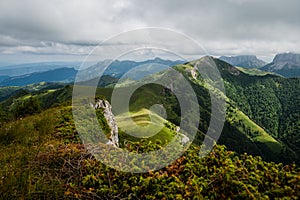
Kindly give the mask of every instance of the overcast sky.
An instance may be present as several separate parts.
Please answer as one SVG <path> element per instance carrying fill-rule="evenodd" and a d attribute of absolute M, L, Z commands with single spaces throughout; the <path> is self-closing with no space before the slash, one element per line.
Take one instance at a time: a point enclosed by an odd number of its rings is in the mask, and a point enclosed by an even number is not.
<path fill-rule="evenodd" d="M 64 1 L 58 0 L 0 0 L 0 63 L 17 63 L 28 62 L 74 60 L 81 61 L 98 43 L 118 33 L 138 28 L 149 27 L 161 27 L 175 30 L 193 38 L 203 46 L 209 54 L 216 56 L 225 55 L 253 54 L 269 62 L 276 53 L 287 52 L 300 52 L 300 0 L 294 0 L 175 0 L 126 0 L 122 1 L 100 0 L 69 0 Z M 198 52 L 194 52 L 196 57 Z"/>

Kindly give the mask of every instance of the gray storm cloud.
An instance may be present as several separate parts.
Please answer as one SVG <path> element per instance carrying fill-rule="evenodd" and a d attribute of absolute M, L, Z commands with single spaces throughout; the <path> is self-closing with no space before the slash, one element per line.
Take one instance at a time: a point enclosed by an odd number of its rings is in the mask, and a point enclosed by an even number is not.
<path fill-rule="evenodd" d="M 200 43 L 213 55 L 248 54 L 256 54 L 265 58 L 270 58 L 276 53 L 287 51 L 300 52 L 300 0 L 266 0 L 262 1 L 256 0 L 219 0 L 211 1 L 199 0 L 183 1 L 179 0 L 149 1 L 140 0 L 122 1 L 95 0 L 81 1 L 76 0 L 72 1 L 48 1 L 26 0 L 22 1 L 8 0 L 1 0 L 0 5 L 0 45 L 1 59 L 7 54 L 14 55 L 14 54 L 34 52 L 35 55 L 39 53 L 48 54 L 59 53 L 84 55 L 96 44 L 114 35 L 127 30 L 149 26 L 170 28 L 179 31 L 192 37 Z"/>

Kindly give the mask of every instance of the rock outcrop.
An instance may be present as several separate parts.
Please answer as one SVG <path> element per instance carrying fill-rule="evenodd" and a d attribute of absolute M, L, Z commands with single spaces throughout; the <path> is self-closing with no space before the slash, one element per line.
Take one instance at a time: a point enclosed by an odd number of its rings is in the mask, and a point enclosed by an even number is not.
<path fill-rule="evenodd" d="M 189 136 L 188 138 L 186 135 L 180 133 L 180 127 L 178 126 L 176 126 L 176 131 L 178 135 L 179 133 L 178 137 L 179 135 L 181 145 L 185 146 L 186 145 L 190 142 Z"/>
<path fill-rule="evenodd" d="M 110 129 L 110 133 L 108 137 L 109 142 L 105 143 L 111 145 L 115 147 L 119 147 L 118 127 L 116 122 L 115 117 L 112 111 L 112 107 L 108 101 L 106 100 L 101 99 L 97 99 L 95 103 L 90 105 L 96 110 L 99 109 L 101 109 L 105 118 Z M 183 146 L 188 144 L 190 141 L 188 137 L 181 133 L 180 132 L 180 128 L 181 127 L 177 126 L 175 128 L 174 126 L 174 131 L 176 131 L 178 135 L 179 139 L 179 141 Z"/>
<path fill-rule="evenodd" d="M 111 131 L 110 132 L 110 136 L 108 137 L 109 141 L 110 142 L 106 143 L 116 147 L 120 146 L 119 145 L 118 128 L 113 112 L 112 114 L 112 107 L 108 101 L 107 100 L 97 99 L 94 105 L 92 105 L 93 108 L 98 109 L 103 109 L 103 113 L 109 127 Z"/>

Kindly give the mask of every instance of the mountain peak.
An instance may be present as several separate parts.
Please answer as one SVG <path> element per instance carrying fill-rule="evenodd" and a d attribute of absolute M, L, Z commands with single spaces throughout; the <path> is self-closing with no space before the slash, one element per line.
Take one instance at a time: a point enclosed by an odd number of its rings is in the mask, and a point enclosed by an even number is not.
<path fill-rule="evenodd" d="M 266 63 L 262 60 L 258 59 L 255 55 L 241 55 L 237 56 L 221 56 L 219 59 L 224 61 L 232 65 L 237 66 L 243 67 L 246 68 L 258 68 L 264 66 Z"/>
<path fill-rule="evenodd" d="M 295 63 L 299 64 L 300 62 L 300 54 L 288 52 L 289 53 L 281 53 L 276 55 L 273 60 L 274 63 L 283 62 Z"/>
<path fill-rule="evenodd" d="M 293 53 L 289 52 L 287 53 L 281 53 L 276 55 L 271 63 L 263 67 L 262 69 L 268 71 L 277 73 L 282 75 L 286 77 L 299 77 L 300 75 L 300 54 L 298 53 Z"/>
<path fill-rule="evenodd" d="M 210 60 L 214 60 L 215 58 L 211 56 L 207 55 L 203 56 L 198 59 L 193 60 L 188 63 L 195 63 L 201 61 Z"/>

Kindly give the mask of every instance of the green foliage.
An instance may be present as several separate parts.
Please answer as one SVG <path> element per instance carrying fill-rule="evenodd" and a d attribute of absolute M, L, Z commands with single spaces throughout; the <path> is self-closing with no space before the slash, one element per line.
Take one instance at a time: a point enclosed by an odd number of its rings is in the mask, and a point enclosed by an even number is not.
<path fill-rule="evenodd" d="M 70 105 L 70 103 L 72 92 L 72 86 L 68 85 L 62 88 L 62 85 L 52 84 L 48 84 L 44 83 L 44 84 L 41 83 L 37 85 L 30 85 L 20 88 L 18 86 L 18 90 L 15 90 L 9 94 L 5 97 L 3 97 L 4 101 L 0 102 L 0 122 L 8 122 L 21 117 L 38 113 L 49 108 L 61 105 Z"/>
<path fill-rule="evenodd" d="M 300 79 L 295 78 L 293 79 L 288 79 L 272 75 L 258 76 L 249 76 L 242 73 L 238 76 L 234 76 L 229 74 L 224 74 L 225 84 L 227 95 L 232 102 L 233 106 L 237 107 L 253 120 L 257 124 L 265 130 L 274 138 L 282 144 L 286 150 L 286 156 L 280 155 L 276 161 L 287 162 L 295 161 L 299 164 L 300 146 L 299 134 L 300 114 Z"/>
<path fill-rule="evenodd" d="M 44 188 L 43 185 L 42 178 L 39 174 L 43 172 L 43 168 L 37 171 L 32 168 L 36 165 L 35 160 L 38 153 L 44 149 L 44 146 L 51 136 L 51 134 L 55 127 L 57 114 L 57 110 L 52 109 L 37 115 L 25 117 L 16 121 L 7 123 L 0 127 L 0 167 L 1 165 L 0 174 L 0 191 L 0 199 L 14 199 L 18 198 L 22 199 L 26 198 L 30 199 L 34 195 L 41 191 L 40 188 L 48 189 L 44 193 L 51 188 Z M 57 181 L 53 180 L 51 187 L 55 186 L 56 188 Z M 49 193 L 47 196 L 55 196 L 55 192 L 53 189 L 53 194 Z"/>
<path fill-rule="evenodd" d="M 116 116 L 116 121 L 118 122 L 118 126 L 123 128 L 119 128 L 119 143 L 122 145 L 128 141 L 135 142 L 141 142 L 139 143 L 149 142 L 158 143 L 163 146 L 169 143 L 174 137 L 177 134 L 175 130 L 176 126 L 169 122 L 164 119 L 157 114 L 147 109 L 143 109 L 137 112 L 125 113 L 129 116 L 123 114 Z M 155 135 L 150 135 L 154 133 L 151 129 L 156 126 L 161 127 Z M 138 135 L 138 138 L 125 133 L 129 131 L 130 133 L 134 133 Z M 128 120 L 133 120 L 136 126 L 132 127 Z"/>
<path fill-rule="evenodd" d="M 1 166 L 0 175 L 0 199 L 57 199 L 76 198 L 85 199 L 89 198 L 100 199 L 200 199 L 222 199 L 227 198 L 266 199 L 283 198 L 296 199 L 300 194 L 300 170 L 294 165 L 285 165 L 265 162 L 259 157 L 254 157 L 246 154 L 239 156 L 231 151 L 227 151 L 224 146 L 216 146 L 213 152 L 202 158 L 199 157 L 200 146 L 192 145 L 183 155 L 170 165 L 160 170 L 142 174 L 122 173 L 106 166 L 89 154 L 80 143 L 73 123 L 71 107 L 63 107 L 61 108 L 53 108 L 36 115 L 26 117 L 21 120 L 7 123 L 0 128 L 1 141 L 5 141 L 0 144 L 0 162 Z M 143 140 L 136 142 L 127 141 L 122 147 L 130 151 L 139 153 L 160 149 L 163 143 L 158 141 L 152 142 Z M 148 162 L 155 162 L 154 159 Z M 171 129 L 173 124 L 169 124 Z"/>
<path fill-rule="evenodd" d="M 62 139 L 65 144 L 73 143 L 77 144 L 82 142 L 81 141 L 75 126 L 73 119 L 72 112 L 72 108 L 70 107 L 64 107 L 60 109 L 60 115 L 58 119 L 58 121 L 55 127 L 56 131 L 55 136 Z"/>
<path fill-rule="evenodd" d="M 11 106 L 10 111 L 13 113 L 15 118 L 17 118 L 26 116 L 35 114 L 40 112 L 41 110 L 41 106 L 39 101 L 37 98 L 29 97 L 28 99 L 20 100 L 15 100 Z"/>
<path fill-rule="evenodd" d="M 96 110 L 96 114 L 99 124 L 101 127 L 105 135 L 106 134 L 108 137 L 109 135 L 111 130 L 109 126 L 105 117 L 104 116 L 103 110 L 104 109 L 100 108 Z"/>
<path fill-rule="evenodd" d="M 0 90 L 0 101 L 2 101 L 8 98 L 16 92 L 19 88 L 20 87 L 10 86 L 8 87 L 1 87 Z"/>
<path fill-rule="evenodd" d="M 22 89 L 18 91 L 7 89 L 2 91 L 6 96 L 0 104 L 1 109 L 0 140 L 0 199 L 63 199 L 67 198 L 92 199 L 297 199 L 300 195 L 300 169 L 293 164 L 288 165 L 265 161 L 279 161 L 288 163 L 299 160 L 300 150 L 299 132 L 300 128 L 300 118 L 299 79 L 286 79 L 270 75 L 250 76 L 224 63 L 216 61 L 225 81 L 228 109 L 224 130 L 219 141 L 238 153 L 227 150 L 224 146 L 217 145 L 212 152 L 203 158 L 199 157 L 200 144 L 207 129 L 210 119 L 210 107 L 209 94 L 201 76 L 196 80 L 190 77 L 189 72 L 191 64 L 181 65 L 176 68 L 189 80 L 197 95 L 201 116 L 196 142 L 177 160 L 163 169 L 142 174 L 122 173 L 106 166 L 86 151 L 76 130 L 72 115 L 72 108 L 69 101 L 72 93 L 72 86 L 36 91 Z M 130 112 L 138 112 L 142 109 L 146 109 L 156 103 L 163 104 L 167 112 L 169 121 L 161 121 L 166 125 L 159 134 L 149 138 L 138 139 L 127 135 L 120 130 L 120 147 L 132 152 L 139 153 L 154 151 L 161 148 L 173 138 L 175 125 L 180 125 L 180 109 L 178 101 L 171 91 L 155 84 L 148 84 L 136 90 L 130 101 Z M 98 88 L 96 93 L 109 100 L 112 88 Z M 100 109 L 97 113 L 100 125 L 106 132 L 110 131 Z M 142 114 L 132 117 L 135 122 L 147 121 L 150 116 Z M 129 86 L 115 89 L 121 92 L 127 92 Z M 159 161 L 151 159 L 146 162 L 152 164 Z M 255 155 L 261 155 L 261 158 L 242 153 L 245 152 Z M 164 152 L 167 156 L 177 151 Z M 121 109 L 116 115 L 123 114 Z M 136 161 L 132 160 L 133 168 Z"/>
<path fill-rule="evenodd" d="M 170 165 L 158 171 L 150 171 L 144 174 L 135 174 L 119 172 L 107 167 L 97 160 L 91 159 L 85 160 L 83 164 L 83 170 L 87 174 L 83 174 L 82 183 L 80 187 L 75 184 L 69 184 L 69 186 L 67 194 L 83 198 L 91 197 L 97 197 L 101 199 L 115 199 L 119 198 L 138 199 L 221 199 L 227 198 L 234 199 L 270 199 L 287 197 L 291 199 L 298 199 L 300 184 L 299 169 L 296 169 L 294 165 L 290 166 L 285 166 L 278 164 L 264 162 L 260 157 L 253 157 L 246 154 L 237 157 L 233 152 L 227 151 L 224 146 L 218 146 L 207 156 L 201 159 L 198 155 L 199 151 L 199 147 L 195 146 L 191 146 L 191 148 L 180 158 Z"/>

